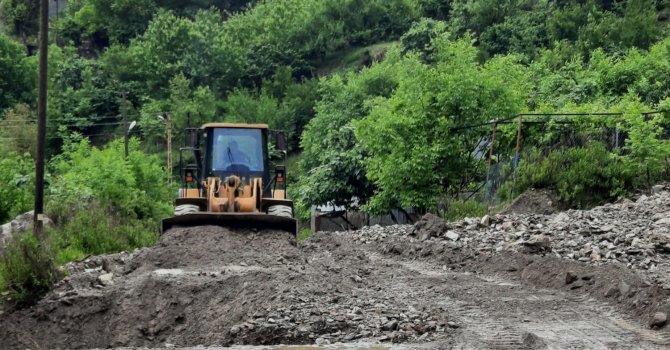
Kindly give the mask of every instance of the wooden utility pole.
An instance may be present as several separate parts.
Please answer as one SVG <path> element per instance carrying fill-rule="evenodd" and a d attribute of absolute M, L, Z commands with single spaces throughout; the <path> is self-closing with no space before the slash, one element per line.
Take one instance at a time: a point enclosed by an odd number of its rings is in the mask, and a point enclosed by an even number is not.
<path fill-rule="evenodd" d="M 34 233 L 37 238 L 43 240 L 44 198 L 44 180 L 45 158 L 46 129 L 47 107 L 47 77 L 48 43 L 48 0 L 40 0 L 40 19 L 39 42 L 39 73 L 38 96 L 38 109 L 36 167 L 35 188 L 34 215 Z"/>
<path fill-rule="evenodd" d="M 491 140 L 489 147 L 488 164 L 489 170 L 492 165 L 492 158 L 494 150 L 494 145 L 496 138 L 497 127 L 497 123 L 494 123 L 492 135 Z"/>
<path fill-rule="evenodd" d="M 56 10 L 56 20 L 58 23 L 59 19 L 59 1 L 61 0 L 55 0 Z M 59 29 L 55 28 L 54 33 L 54 41 L 57 45 L 58 43 L 58 30 Z"/>
<path fill-rule="evenodd" d="M 172 121 L 170 113 L 166 113 L 166 121 L 167 143 L 167 183 L 170 184 L 172 183 Z"/>
<path fill-rule="evenodd" d="M 515 162 L 518 162 L 518 158 L 520 153 L 521 148 L 522 132 L 522 114 L 518 114 L 518 122 L 517 139 L 515 151 Z"/>
<path fill-rule="evenodd" d="M 517 139 L 515 151 L 515 157 L 513 163 L 513 183 L 512 194 L 514 195 L 516 192 L 516 180 L 517 168 L 520 161 L 520 154 L 522 138 L 522 125 L 523 121 L 522 118 L 523 114 L 518 114 L 518 122 Z"/>

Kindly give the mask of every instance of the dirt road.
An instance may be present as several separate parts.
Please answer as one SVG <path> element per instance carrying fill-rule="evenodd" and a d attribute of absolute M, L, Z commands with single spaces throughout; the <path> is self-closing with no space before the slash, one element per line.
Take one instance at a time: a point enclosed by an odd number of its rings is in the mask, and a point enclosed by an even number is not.
<path fill-rule="evenodd" d="M 72 274 L 34 308 L 0 316 L 1 349 L 164 347 L 266 345 L 258 348 L 273 349 L 278 344 L 314 344 L 329 348 L 451 349 L 667 349 L 670 345 L 670 333 L 666 329 L 650 330 L 643 316 L 630 311 L 627 305 L 599 297 L 597 286 L 609 282 L 600 276 L 626 278 L 634 288 L 636 275 L 627 276 L 608 267 L 563 265 L 562 259 L 555 264 L 542 264 L 547 258 L 529 257 L 512 252 L 490 256 L 462 249 L 453 252 L 437 242 L 419 242 L 404 234 L 390 237 L 382 243 L 360 244 L 355 233 L 321 233 L 297 247 L 287 234 L 272 232 L 232 232 L 223 228 L 210 226 L 170 230 L 156 246 L 135 252 L 98 257 L 68 267 Z M 555 287 L 536 275 L 564 277 L 566 269 L 575 270 L 584 286 L 575 290 L 570 286 Z M 656 303 L 667 294 L 659 294 L 647 301 Z"/>

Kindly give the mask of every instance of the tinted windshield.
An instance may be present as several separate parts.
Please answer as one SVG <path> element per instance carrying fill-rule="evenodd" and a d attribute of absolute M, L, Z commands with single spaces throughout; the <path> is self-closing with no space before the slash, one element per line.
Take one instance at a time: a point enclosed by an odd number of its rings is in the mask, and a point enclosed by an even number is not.
<path fill-rule="evenodd" d="M 250 171 L 263 171 L 262 135 L 261 130 L 257 129 L 225 128 L 218 128 L 213 131 L 214 142 L 213 145 L 213 171 L 230 171 L 240 165 L 248 167 Z"/>

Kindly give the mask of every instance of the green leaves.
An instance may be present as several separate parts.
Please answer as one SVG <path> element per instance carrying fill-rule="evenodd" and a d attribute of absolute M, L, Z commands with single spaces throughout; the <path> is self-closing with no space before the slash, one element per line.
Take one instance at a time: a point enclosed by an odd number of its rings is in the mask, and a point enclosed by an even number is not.
<path fill-rule="evenodd" d="M 11 107 L 15 104 L 25 102 L 25 103 L 32 102 L 35 96 L 37 66 L 26 56 L 24 48 L 19 44 L 13 41 L 0 32 L 0 116 L 5 109 Z"/>
<path fill-rule="evenodd" d="M 54 221 L 68 221 L 73 213 L 78 213 L 73 207 L 85 212 L 90 199 L 105 207 L 113 208 L 114 214 L 129 220 L 133 219 L 154 220 L 154 225 L 159 218 L 169 215 L 172 196 L 169 186 L 165 185 L 167 175 L 156 156 L 149 156 L 138 150 L 139 144 L 135 139 L 131 140 L 128 160 L 124 159 L 123 141 L 117 140 L 102 149 L 91 147 L 86 139 L 78 141 L 67 143 L 63 153 L 53 164 L 58 174 L 49 189 L 50 212 L 54 214 Z"/>
<path fill-rule="evenodd" d="M 34 161 L 29 154 L 19 155 L 15 153 L 11 153 L 0 158 L 0 223 L 4 223 L 12 219 L 17 215 L 31 210 L 34 203 L 34 199 L 33 195 L 34 189 Z"/>
<path fill-rule="evenodd" d="M 367 177 L 375 184 L 376 190 L 368 208 L 376 213 L 399 207 L 431 208 L 435 206 L 437 198 L 446 192 L 458 192 L 462 189 L 461 174 L 471 171 L 479 161 L 470 156 L 476 146 L 485 135 L 476 130 L 459 132 L 455 130 L 461 127 L 511 115 L 522 106 L 522 95 L 511 91 L 514 85 L 506 84 L 502 70 L 511 72 L 520 70 L 513 60 L 501 61 L 483 67 L 475 62 L 476 51 L 466 39 L 452 42 L 442 35 L 435 42 L 437 63 L 433 66 L 426 65 L 412 55 L 405 57 L 397 66 L 398 86 L 390 97 L 375 99 L 372 108 L 366 117 L 355 123 L 357 139 L 370 156 L 365 161 Z"/>
<path fill-rule="evenodd" d="M 322 205 L 330 202 L 350 207 L 360 207 L 368 201 L 373 191 L 372 185 L 367 179 L 363 161 L 368 157 L 367 153 L 357 142 L 352 121 L 362 118 L 368 114 L 376 98 L 390 95 L 398 84 L 396 65 L 399 59 L 399 53 L 397 49 L 388 52 L 385 61 L 359 73 L 350 73 L 345 76 L 335 75 L 320 82 L 321 99 L 316 106 L 316 117 L 309 122 L 303 134 L 301 145 L 303 149 L 300 165 L 302 175 L 299 180 L 298 202 L 306 211 L 312 205 Z"/>

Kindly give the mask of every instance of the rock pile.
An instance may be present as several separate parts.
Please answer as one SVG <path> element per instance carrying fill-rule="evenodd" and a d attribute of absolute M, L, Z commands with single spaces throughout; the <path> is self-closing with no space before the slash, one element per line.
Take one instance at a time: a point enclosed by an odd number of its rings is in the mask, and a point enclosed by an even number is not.
<path fill-rule="evenodd" d="M 597 265 L 605 263 L 621 263 L 631 269 L 646 271 L 653 280 L 670 290 L 670 192 L 667 187 L 659 185 L 654 187 L 652 195 L 640 195 L 635 201 L 626 199 L 618 203 L 608 204 L 588 210 L 571 210 L 552 215 L 518 214 L 486 216 L 479 218 L 467 218 L 458 222 L 446 223 L 434 215 L 426 215 L 413 226 L 369 227 L 358 231 L 358 240 L 363 243 L 382 240 L 390 236 L 406 236 L 421 241 L 435 240 L 444 242 L 453 249 L 470 249 L 482 252 L 501 252 L 510 250 L 533 254 L 551 254 L 559 257 Z"/>
<path fill-rule="evenodd" d="M 289 306 L 278 308 L 269 308 L 258 310 L 243 322 L 232 326 L 229 331 L 232 338 L 237 342 L 247 343 L 250 338 L 257 337 L 261 334 L 286 334 L 288 339 L 321 345 L 368 339 L 385 342 L 400 342 L 431 341 L 451 328 L 458 328 L 457 324 L 437 315 L 416 309 L 410 306 L 399 308 L 393 300 L 381 300 L 377 297 L 362 293 L 353 296 L 335 291 L 328 295 L 309 295 L 299 292 L 284 296 L 279 301 Z"/>
<path fill-rule="evenodd" d="M 8 241 L 16 235 L 32 230 L 33 226 L 34 216 L 34 211 L 30 211 L 23 214 L 18 215 L 15 219 L 7 223 L 0 225 L 0 251 L 6 245 Z M 43 222 L 45 227 L 53 227 L 53 221 L 44 215 L 44 220 Z"/>

